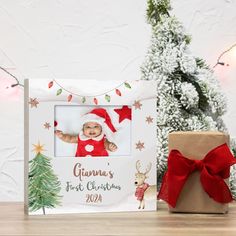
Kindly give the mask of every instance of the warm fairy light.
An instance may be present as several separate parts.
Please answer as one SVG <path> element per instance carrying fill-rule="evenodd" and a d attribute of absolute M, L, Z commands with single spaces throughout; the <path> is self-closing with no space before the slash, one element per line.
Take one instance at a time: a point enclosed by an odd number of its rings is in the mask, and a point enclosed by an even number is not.
<path fill-rule="evenodd" d="M 233 85 L 232 84 L 234 80 L 233 78 L 235 77 L 235 73 L 234 73 L 236 65 L 236 43 L 235 43 L 230 46 L 224 51 L 218 56 L 216 63 L 213 68 L 215 73 L 219 79 L 220 83 L 222 87 L 228 88 Z"/>
<path fill-rule="evenodd" d="M 0 101 L 18 101 L 22 94 L 23 93 L 21 88 L 18 86 L 13 87 L 11 86 L 15 81 L 11 78 L 10 78 L 3 73 L 5 72 L 0 71 Z"/>
<path fill-rule="evenodd" d="M 217 59 L 217 61 L 213 68 L 215 68 L 217 65 L 228 66 L 232 64 L 235 64 L 234 62 L 236 59 L 236 43 L 234 44 L 233 44 L 227 49 L 221 53 Z M 227 57 L 226 60 L 228 61 L 225 61 L 225 57 L 227 53 Z M 232 63 L 231 62 L 232 60 Z"/>
<path fill-rule="evenodd" d="M 0 66 L 0 101 L 7 101 L 5 100 L 11 101 L 15 101 L 19 100 L 19 99 L 23 93 L 23 89 L 22 91 L 23 86 L 16 77 L 5 68 L 4 68 Z"/>
<path fill-rule="evenodd" d="M 10 72 L 5 68 L 1 66 L 0 65 L 0 70 L 1 72 L 5 72 L 5 75 L 6 75 L 12 79 L 14 79 L 14 82 L 11 83 L 10 87 L 14 88 L 15 87 L 19 86 L 24 87 L 23 84 L 20 83 L 17 77 Z M 7 77 L 5 76 L 2 78 Z"/>

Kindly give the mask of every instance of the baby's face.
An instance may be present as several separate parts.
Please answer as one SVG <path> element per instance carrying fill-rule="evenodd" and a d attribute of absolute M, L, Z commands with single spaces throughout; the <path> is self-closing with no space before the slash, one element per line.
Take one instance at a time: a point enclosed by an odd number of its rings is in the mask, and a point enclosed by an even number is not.
<path fill-rule="evenodd" d="M 95 122 L 88 122 L 84 124 L 83 128 L 83 132 L 86 137 L 92 138 L 96 137 L 100 135 L 102 131 L 102 129 L 101 125 Z"/>

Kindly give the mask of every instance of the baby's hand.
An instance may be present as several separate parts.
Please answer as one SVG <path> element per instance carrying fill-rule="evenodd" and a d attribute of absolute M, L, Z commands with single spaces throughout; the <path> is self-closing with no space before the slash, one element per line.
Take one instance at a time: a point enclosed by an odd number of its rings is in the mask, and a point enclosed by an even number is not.
<path fill-rule="evenodd" d="M 54 132 L 56 136 L 60 138 L 63 137 L 63 132 L 60 130 L 55 130 Z"/>
<path fill-rule="evenodd" d="M 116 144 L 115 144 L 111 142 L 110 142 L 108 146 L 109 151 L 114 152 L 118 149 L 117 148 Z"/>

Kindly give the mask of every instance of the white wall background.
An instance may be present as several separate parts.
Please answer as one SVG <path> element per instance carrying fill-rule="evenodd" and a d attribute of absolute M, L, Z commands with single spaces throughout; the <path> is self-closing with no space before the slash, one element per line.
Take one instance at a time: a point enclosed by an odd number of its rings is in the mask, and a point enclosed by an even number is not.
<path fill-rule="evenodd" d="M 140 75 L 139 67 L 143 61 L 150 39 L 150 27 L 145 22 L 146 0 L 46 0 L 0 0 L 0 66 L 4 67 L 17 76 L 22 82 L 24 78 L 45 78 L 112 79 L 122 80 L 129 79 L 138 79 Z M 194 54 L 207 60 L 208 64 L 214 65 L 219 54 L 236 41 L 236 16 L 235 12 L 236 6 L 236 0 L 172 0 L 173 12 L 182 22 L 192 37 L 192 50 Z M 6 74 L 0 71 L 0 197 L 0 201 L 23 201 L 23 97 L 18 95 L 16 89 L 5 89 L 8 80 Z M 232 136 L 236 136 L 236 110 L 234 106 L 236 82 L 236 57 L 231 53 L 226 55 L 223 60 L 231 65 L 227 67 L 217 67 L 216 72 L 229 101 L 229 108 L 225 119 Z"/>

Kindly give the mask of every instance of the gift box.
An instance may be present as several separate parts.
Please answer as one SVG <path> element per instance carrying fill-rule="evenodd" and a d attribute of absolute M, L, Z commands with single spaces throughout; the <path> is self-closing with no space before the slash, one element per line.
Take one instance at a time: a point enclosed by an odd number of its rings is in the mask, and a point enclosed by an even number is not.
<path fill-rule="evenodd" d="M 163 199 L 169 203 L 169 208 L 170 212 L 203 213 L 227 213 L 228 209 L 228 202 L 233 201 L 228 185 L 228 179 L 230 172 L 230 166 L 236 163 L 235 160 L 228 147 L 229 143 L 229 135 L 219 132 L 174 132 L 169 134 L 169 147 L 168 168 L 163 180 L 163 182 L 159 194 L 159 199 Z"/>

